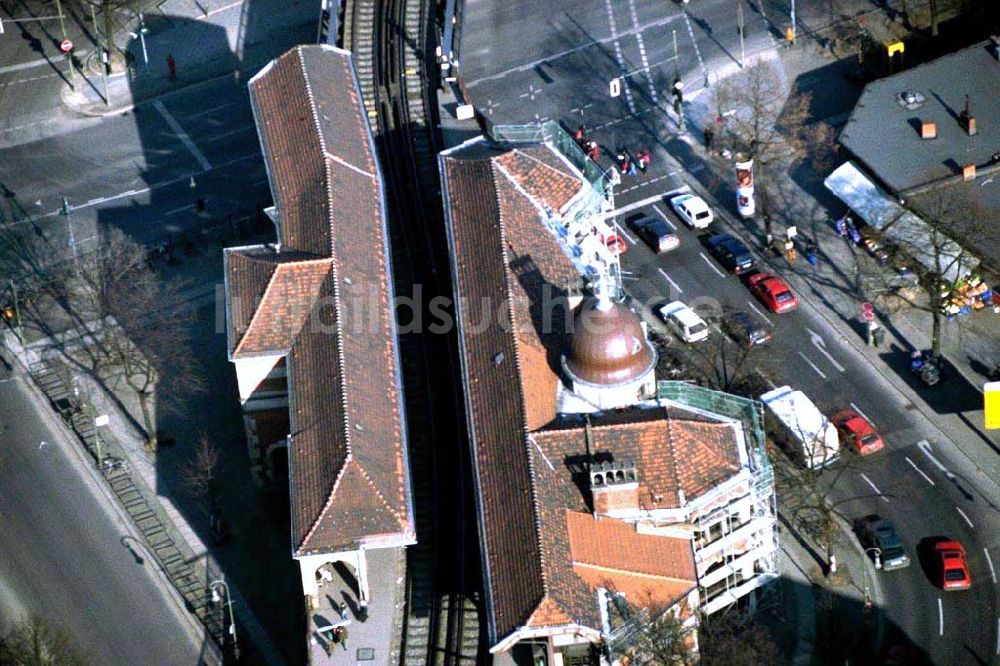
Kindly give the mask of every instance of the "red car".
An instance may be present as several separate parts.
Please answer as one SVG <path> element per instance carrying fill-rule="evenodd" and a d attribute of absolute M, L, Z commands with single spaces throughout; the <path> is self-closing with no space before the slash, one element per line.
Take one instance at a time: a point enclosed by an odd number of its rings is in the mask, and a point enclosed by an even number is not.
<path fill-rule="evenodd" d="M 863 456 L 871 454 L 883 448 L 884 442 L 870 422 L 853 409 L 845 409 L 833 415 L 830 420 L 838 430 L 842 443 L 847 445 L 857 453 Z"/>
<path fill-rule="evenodd" d="M 946 541 L 935 544 L 935 552 L 941 557 L 942 575 L 942 589 L 947 590 L 964 590 L 971 588 L 971 578 L 966 559 L 966 551 L 959 541 Z"/>
<path fill-rule="evenodd" d="M 798 301 L 785 282 L 780 278 L 770 273 L 764 272 L 760 272 L 749 275 L 745 280 L 750 290 L 772 313 L 784 313 L 795 309 L 798 305 Z"/>
<path fill-rule="evenodd" d="M 609 251 L 614 255 L 619 256 L 623 254 L 628 250 L 628 246 L 624 240 L 618 234 L 613 234 L 605 237 L 605 243 Z"/>

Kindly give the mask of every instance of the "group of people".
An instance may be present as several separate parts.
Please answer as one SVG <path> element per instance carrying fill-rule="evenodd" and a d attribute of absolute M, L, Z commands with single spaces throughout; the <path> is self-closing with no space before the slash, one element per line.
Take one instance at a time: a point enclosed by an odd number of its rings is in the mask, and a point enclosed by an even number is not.
<path fill-rule="evenodd" d="M 639 172 L 645 173 L 651 162 L 651 153 L 646 150 L 637 150 L 634 155 L 625 147 L 616 155 L 616 164 L 619 171 L 622 175 L 635 175 Z M 596 162 L 600 156 L 600 148 L 597 142 L 587 137 L 585 127 L 581 124 L 574 133 L 574 139 L 590 160 Z"/>

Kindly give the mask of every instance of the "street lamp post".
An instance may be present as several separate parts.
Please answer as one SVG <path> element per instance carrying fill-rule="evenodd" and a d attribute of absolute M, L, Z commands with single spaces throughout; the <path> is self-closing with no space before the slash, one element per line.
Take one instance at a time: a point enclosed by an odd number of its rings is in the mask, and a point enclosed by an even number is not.
<path fill-rule="evenodd" d="M 874 565 L 876 570 L 881 570 L 882 568 L 881 556 L 882 552 L 880 548 L 876 547 L 871 547 L 866 549 L 866 554 L 874 550 Z"/>
<path fill-rule="evenodd" d="M 218 591 L 219 586 L 225 591 L 225 602 L 228 607 L 229 617 L 229 634 L 232 636 L 234 657 L 238 660 L 240 655 L 238 646 L 235 622 L 232 606 L 232 601 L 228 584 L 223 580 L 215 580 L 210 583 L 211 599 L 213 603 L 219 603 L 223 600 Z"/>

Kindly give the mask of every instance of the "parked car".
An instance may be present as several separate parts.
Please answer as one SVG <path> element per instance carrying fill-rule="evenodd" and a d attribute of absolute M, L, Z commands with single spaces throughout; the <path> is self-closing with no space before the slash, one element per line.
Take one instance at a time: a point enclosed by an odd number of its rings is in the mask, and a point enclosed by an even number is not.
<path fill-rule="evenodd" d="M 684 223 L 691 227 L 701 229 L 708 227 L 713 222 L 714 217 L 713 213 L 707 204 L 702 198 L 692 194 L 684 194 L 675 197 L 670 200 L 671 206 Z"/>
<path fill-rule="evenodd" d="M 842 444 L 846 444 L 857 453 L 863 456 L 874 453 L 882 449 L 884 445 L 883 439 L 868 420 L 853 409 L 845 409 L 831 416 L 831 421 L 838 430 Z"/>
<path fill-rule="evenodd" d="M 659 253 L 667 252 L 676 249 L 680 244 L 680 238 L 670 230 L 666 223 L 659 219 L 651 217 L 642 217 L 631 224 L 639 236 L 654 252 Z"/>
<path fill-rule="evenodd" d="M 684 342 L 691 343 L 706 339 L 709 332 L 707 324 L 694 310 L 681 301 L 674 301 L 659 308 L 658 312 L 660 317 L 668 327 L 672 329 Z"/>
<path fill-rule="evenodd" d="M 748 276 L 746 282 L 750 290 L 758 300 L 773 313 L 784 313 L 795 309 L 798 305 L 798 300 L 791 291 L 787 284 L 780 278 L 771 273 L 758 271 Z"/>
<path fill-rule="evenodd" d="M 729 271 L 738 274 L 748 271 L 754 267 L 754 259 L 746 245 L 730 234 L 720 234 L 709 237 L 706 242 L 709 251 L 719 262 L 725 268 Z"/>
<path fill-rule="evenodd" d="M 889 571 L 906 567 L 910 565 L 910 559 L 905 550 L 894 525 L 891 520 L 873 514 L 855 521 L 854 529 L 864 549 L 877 548 L 879 552 L 880 563 L 883 571 Z M 869 556 L 874 555 L 874 551 L 870 551 Z"/>
<path fill-rule="evenodd" d="M 966 552 L 963 545 L 959 541 L 951 540 L 935 544 L 935 551 L 940 558 L 942 581 L 942 587 L 945 591 L 970 589 L 971 585 L 971 578 L 966 559 Z"/>
<path fill-rule="evenodd" d="M 730 314 L 723 321 L 723 329 L 739 344 L 749 347 L 765 344 L 772 339 L 772 334 L 767 328 L 748 313 L 741 311 Z"/>
<path fill-rule="evenodd" d="M 609 251 L 616 256 L 619 256 L 623 254 L 628 250 L 628 246 L 624 239 L 617 234 L 612 234 L 605 237 L 605 244 Z"/>

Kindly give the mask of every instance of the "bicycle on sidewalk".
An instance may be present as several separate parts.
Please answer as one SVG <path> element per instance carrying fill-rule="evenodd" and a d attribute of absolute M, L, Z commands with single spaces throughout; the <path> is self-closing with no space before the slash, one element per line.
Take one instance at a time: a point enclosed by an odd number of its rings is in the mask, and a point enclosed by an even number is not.
<path fill-rule="evenodd" d="M 105 476 L 109 476 L 116 471 L 121 471 L 126 474 L 130 474 L 130 466 L 128 461 L 122 458 L 109 456 L 102 459 L 100 467 Z"/>

